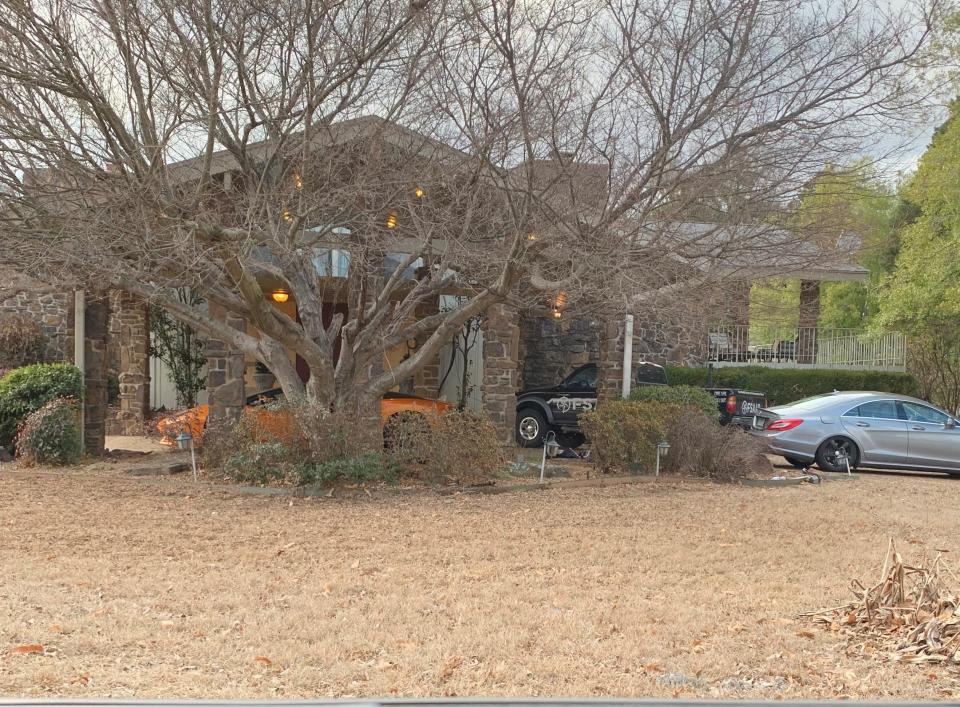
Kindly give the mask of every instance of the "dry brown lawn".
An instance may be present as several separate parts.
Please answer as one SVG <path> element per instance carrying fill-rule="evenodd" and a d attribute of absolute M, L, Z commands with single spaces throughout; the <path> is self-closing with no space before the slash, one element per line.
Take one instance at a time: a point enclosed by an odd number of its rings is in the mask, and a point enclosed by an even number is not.
<path fill-rule="evenodd" d="M 779 489 L 760 489 L 671 480 L 605 487 L 461 496 L 422 494 L 346 499 L 302 499 L 240 495 L 176 478 L 130 478 L 118 470 L 46 472 L 5 468 L 0 473 L 0 692 L 8 696 L 278 698 L 338 696 L 664 696 L 786 698 L 846 696 L 938 699 L 957 695 L 960 673 L 847 654 L 841 638 L 792 618 L 802 611 L 843 603 L 849 578 L 876 576 L 889 536 L 912 555 L 934 547 L 960 552 L 960 480 L 870 475 L 858 481 Z M 42 653 L 16 652 L 32 644 L 42 645 Z"/>

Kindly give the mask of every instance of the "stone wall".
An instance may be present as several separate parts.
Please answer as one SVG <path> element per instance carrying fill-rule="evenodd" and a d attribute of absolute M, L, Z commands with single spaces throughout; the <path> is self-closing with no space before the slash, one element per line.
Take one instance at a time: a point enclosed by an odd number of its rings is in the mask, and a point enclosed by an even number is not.
<path fill-rule="evenodd" d="M 522 362 L 522 373 L 519 385 L 525 389 L 547 387 L 555 385 L 580 365 L 597 360 L 599 336 L 598 324 L 590 318 L 567 318 L 558 320 L 548 316 L 527 314 L 520 321 L 521 336 L 520 355 Z"/>
<path fill-rule="evenodd" d="M 38 285 L 36 289 L 21 292 L 0 303 L 0 317 L 4 314 L 18 314 L 28 316 L 39 323 L 47 339 L 44 362 L 70 361 L 73 357 L 71 331 L 69 325 L 69 319 L 72 313 L 73 301 L 73 292 L 48 291 L 42 286 Z"/>
<path fill-rule="evenodd" d="M 245 380 L 246 361 L 243 353 L 230 347 L 226 342 L 215 339 L 208 339 L 206 347 L 207 361 L 207 382 L 209 417 L 211 421 L 223 419 L 238 420 L 246 403 Z M 229 313 L 224 314 L 211 304 L 211 312 L 216 316 L 223 316 L 228 325 L 240 331 L 246 331 L 246 320 Z"/>
<path fill-rule="evenodd" d="M 106 295 L 100 296 L 88 292 L 86 296 L 85 319 L 85 355 L 84 438 L 86 451 L 90 454 L 97 455 L 103 454 L 106 430 L 105 423 L 107 415 L 107 390 L 108 354 L 107 347 L 110 313 L 109 300 Z"/>
<path fill-rule="evenodd" d="M 579 366 L 589 362 L 599 362 L 602 354 L 612 361 L 613 351 L 609 346 L 602 351 L 602 341 L 617 337 L 617 349 L 620 360 L 619 366 L 622 370 L 622 342 L 623 316 L 619 315 L 606 324 L 595 318 L 565 318 L 559 321 L 542 315 L 526 315 L 521 320 L 521 386 L 526 389 L 553 386 Z M 655 313 L 635 315 L 633 345 L 634 362 L 647 361 L 659 364 L 696 364 L 705 360 L 706 323 L 684 324 L 671 319 L 657 320 Z M 615 323 L 617 331 L 609 328 Z"/>
<path fill-rule="evenodd" d="M 149 311 L 146 303 L 134 296 L 126 293 L 112 293 L 111 328 L 109 346 L 115 347 L 118 357 L 116 372 L 119 385 L 118 411 L 116 416 L 120 434 L 130 435 L 142 434 L 149 406 L 150 394 L 149 347 Z"/>
<path fill-rule="evenodd" d="M 507 447 L 515 443 L 516 395 L 518 388 L 518 362 L 520 333 L 516 311 L 505 305 L 495 305 L 488 310 L 483 326 L 484 339 L 483 348 L 483 377 L 481 389 L 484 409 L 496 428 L 500 441 Z"/>

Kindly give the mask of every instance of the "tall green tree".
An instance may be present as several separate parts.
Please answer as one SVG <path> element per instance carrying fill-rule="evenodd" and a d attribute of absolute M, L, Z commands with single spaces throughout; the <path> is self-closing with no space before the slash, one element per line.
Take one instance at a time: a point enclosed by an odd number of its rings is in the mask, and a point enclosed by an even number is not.
<path fill-rule="evenodd" d="M 828 167 L 802 196 L 798 212 L 800 223 L 817 223 L 819 231 L 835 234 L 838 239 L 848 239 L 858 263 L 870 271 L 866 281 L 823 283 L 821 291 L 821 327 L 865 329 L 879 312 L 879 293 L 884 279 L 892 268 L 899 245 L 896 223 L 900 209 L 896 193 L 879 175 L 871 163 L 864 159 L 844 168 Z"/>
<path fill-rule="evenodd" d="M 823 283 L 821 291 L 821 310 L 820 325 L 825 328 L 866 329 L 880 311 L 879 296 L 884 279 L 893 268 L 899 246 L 897 226 L 910 214 L 910 205 L 901 202 L 896 193 L 880 176 L 869 161 L 861 160 L 847 166 L 828 166 L 808 186 L 798 200 L 793 220 L 795 228 L 820 234 L 835 239 L 846 239 L 860 264 L 871 271 L 866 281 Z M 800 292 L 798 278 L 771 278 L 754 284 L 751 294 L 751 338 L 759 342 L 769 342 L 776 338 L 790 337 L 797 324 Z"/>
<path fill-rule="evenodd" d="M 912 206 L 912 220 L 900 229 L 901 245 L 893 272 L 881 296 L 881 323 L 904 331 L 911 336 L 911 367 L 919 379 L 924 396 L 955 412 L 960 408 L 960 118 L 960 105 L 956 101 L 952 104 L 949 118 L 935 133 L 929 147 L 922 157 L 916 173 L 903 190 L 904 196 Z"/>

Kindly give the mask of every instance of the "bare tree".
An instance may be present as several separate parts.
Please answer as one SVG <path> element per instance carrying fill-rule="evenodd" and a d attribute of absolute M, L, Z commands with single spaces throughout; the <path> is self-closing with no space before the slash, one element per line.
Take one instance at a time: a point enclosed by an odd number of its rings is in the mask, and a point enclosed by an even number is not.
<path fill-rule="evenodd" d="M 925 40 L 938 7 L 911 7 L 894 15 L 869 2 L 810 0 L 631 1 L 625 0 L 449 0 L 317 3 L 310 0 L 127 0 L 4 2 L 0 14 L 0 183 L 4 196 L 0 259 L 46 281 L 120 288 L 152 300 L 206 335 L 223 340 L 269 367 L 290 399 L 342 410 L 367 411 L 380 395 L 427 364 L 467 321 L 499 302 L 545 306 L 562 293 L 569 306 L 628 307 L 665 300 L 748 268 L 801 269 L 837 240 L 777 229 L 797 188 L 836 156 L 857 149 L 914 105 L 909 66 Z M 212 306 L 245 317 L 252 329 L 243 332 L 176 299 L 175 288 L 190 287 Z M 380 368 L 385 350 L 415 337 L 419 345 L 404 362 Z M 297 317 L 272 305 L 268 294 L 279 287 L 293 295 Z M 442 293 L 464 296 L 464 306 L 445 312 L 434 307 Z M 306 383 L 298 375 L 288 353 L 301 355 L 311 370 Z"/>

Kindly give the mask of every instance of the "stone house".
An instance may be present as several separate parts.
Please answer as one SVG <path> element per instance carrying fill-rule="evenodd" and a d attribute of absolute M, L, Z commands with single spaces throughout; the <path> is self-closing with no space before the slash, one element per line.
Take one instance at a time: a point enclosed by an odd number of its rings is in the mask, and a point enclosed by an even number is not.
<path fill-rule="evenodd" d="M 505 304 L 493 306 L 483 317 L 474 354 L 469 360 L 445 350 L 407 383 L 410 392 L 429 397 L 454 397 L 455 391 L 444 374 L 452 366 L 471 370 L 475 389 L 470 403 L 492 418 L 505 445 L 514 442 L 515 393 L 523 387 L 552 385 L 581 363 L 597 361 L 601 369 L 600 394 L 615 395 L 620 387 L 625 312 L 608 312 L 586 316 L 570 316 L 557 301 L 553 307 L 519 310 Z M 150 415 L 151 362 L 149 352 L 149 317 L 147 305 L 129 294 L 113 291 L 87 297 L 85 312 L 87 399 L 86 432 L 89 449 L 102 449 L 104 433 L 137 434 Z M 721 291 L 701 302 L 687 303 L 685 317 L 637 307 L 633 346 L 634 359 L 689 364 L 703 363 L 712 357 L 710 327 L 722 321 L 739 332 L 726 337 L 739 363 L 747 362 L 748 347 L 742 331 L 749 326 L 750 280 L 776 274 L 802 278 L 800 313 L 801 326 L 817 328 L 820 281 L 865 278 L 866 270 L 846 263 L 810 269 L 811 253 L 803 253 L 804 268 L 796 268 L 789 259 L 767 264 L 745 263 L 740 278 L 727 281 Z M 27 313 L 40 321 L 48 336 L 47 360 L 73 360 L 74 294 L 3 271 L 0 262 L 0 312 Z M 247 396 L 274 386 L 271 374 L 218 340 L 207 341 L 207 397 L 213 414 L 231 415 L 242 409 Z M 283 291 L 282 284 L 265 281 L 261 283 L 277 307 L 296 319 L 296 302 Z M 390 366 L 418 345 L 413 340 L 385 352 L 383 365 Z M 333 251 L 322 275 L 332 278 L 344 277 L 344 266 Z M 235 328 L 250 329 L 246 320 L 211 306 L 211 312 Z M 107 386 L 114 375 L 119 387 L 117 406 L 107 411 Z M 596 184 L 599 173 L 595 165 L 585 165 L 586 184 Z M 424 317 L 442 304 L 438 301 L 416 313 Z M 229 174 L 230 159 L 222 158 L 217 169 Z M 304 362 L 296 360 L 297 370 L 308 375 Z M 699 224 L 687 224 L 682 230 L 695 231 Z M 331 313 L 344 304 L 330 301 Z"/>

